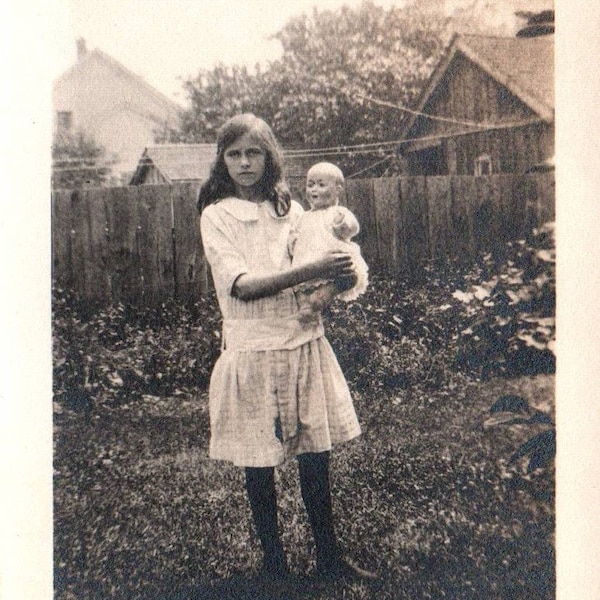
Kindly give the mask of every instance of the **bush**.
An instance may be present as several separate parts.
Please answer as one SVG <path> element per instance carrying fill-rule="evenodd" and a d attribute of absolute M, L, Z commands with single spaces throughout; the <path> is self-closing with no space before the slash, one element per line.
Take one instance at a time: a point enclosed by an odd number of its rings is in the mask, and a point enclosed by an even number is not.
<path fill-rule="evenodd" d="M 324 313 L 327 334 L 350 385 L 356 390 L 406 389 L 411 388 L 434 389 L 452 385 L 456 378 L 466 375 L 478 378 L 494 375 L 510 376 L 554 372 L 555 300 L 554 229 L 551 223 L 533 233 L 530 240 L 507 243 L 503 260 L 499 264 L 488 254 L 469 266 L 450 260 L 443 264 L 426 264 L 422 270 L 422 284 L 404 279 L 372 276 L 369 290 L 353 303 L 334 302 Z M 188 307 L 169 301 L 156 308 L 117 305 L 102 309 L 76 301 L 62 290 L 56 289 L 53 304 L 54 346 L 54 396 L 68 405 L 86 407 L 98 396 L 108 403 L 123 403 L 145 394 L 167 396 L 186 391 L 206 388 L 220 347 L 220 314 L 213 294 Z"/>
<path fill-rule="evenodd" d="M 507 244 L 505 260 L 497 266 L 490 255 L 484 256 L 481 266 L 473 269 L 465 279 L 466 291 L 458 290 L 452 296 L 463 304 L 464 318 L 467 326 L 461 329 L 458 340 L 457 359 L 459 365 L 468 372 L 475 372 L 484 377 L 494 374 L 504 374 L 512 376 L 524 374 L 551 373 L 555 371 L 554 343 L 555 339 L 555 250 L 554 223 L 549 223 L 534 232 L 529 241 L 521 240 Z"/>
<path fill-rule="evenodd" d="M 53 301 L 53 389 L 55 398 L 74 408 L 85 408 L 95 398 L 102 397 L 103 401 L 116 404 L 129 402 L 145 394 L 168 396 L 184 391 L 206 388 L 212 367 L 218 355 L 220 342 L 220 320 L 213 297 L 203 298 L 190 309 L 168 301 L 155 308 L 133 308 L 119 304 L 100 310 L 90 310 L 90 305 L 78 303 L 62 290 L 56 289 Z"/>

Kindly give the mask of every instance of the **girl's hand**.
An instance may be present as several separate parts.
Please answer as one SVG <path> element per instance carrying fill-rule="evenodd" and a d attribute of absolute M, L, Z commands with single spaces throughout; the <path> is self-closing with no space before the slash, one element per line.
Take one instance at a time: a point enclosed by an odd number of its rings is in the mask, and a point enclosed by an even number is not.
<path fill-rule="evenodd" d="M 319 277 L 327 279 L 342 278 L 350 278 L 354 276 L 354 267 L 352 258 L 349 253 L 338 251 L 330 251 L 321 259 L 313 264 L 313 271 L 312 278 L 317 278 Z"/>

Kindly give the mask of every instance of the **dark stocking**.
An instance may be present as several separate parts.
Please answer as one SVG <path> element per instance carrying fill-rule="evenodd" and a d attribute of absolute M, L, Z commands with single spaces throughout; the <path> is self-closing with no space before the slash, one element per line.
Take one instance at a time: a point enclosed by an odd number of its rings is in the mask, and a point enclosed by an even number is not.
<path fill-rule="evenodd" d="M 248 467 L 245 469 L 246 487 L 254 524 L 264 552 L 264 560 L 263 569 L 273 575 L 283 575 L 286 570 L 285 558 L 279 537 L 277 511 L 277 506 L 274 475 L 274 468 L 270 467 L 262 468 Z"/>
<path fill-rule="evenodd" d="M 329 451 L 319 453 L 306 453 L 298 456 L 299 474 L 302 497 L 307 511 L 310 524 L 314 535 L 316 550 L 317 568 L 322 569 L 339 560 L 340 554 L 334 531 L 331 496 L 329 480 Z"/>

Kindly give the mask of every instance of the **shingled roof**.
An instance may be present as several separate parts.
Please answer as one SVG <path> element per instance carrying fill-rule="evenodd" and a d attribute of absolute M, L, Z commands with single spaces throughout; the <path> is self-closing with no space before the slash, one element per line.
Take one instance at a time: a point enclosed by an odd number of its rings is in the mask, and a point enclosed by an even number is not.
<path fill-rule="evenodd" d="M 554 37 L 550 35 L 535 37 L 501 37 L 455 34 L 415 106 L 415 111 L 422 112 L 435 89 L 450 68 L 455 56 L 459 53 L 465 56 L 519 98 L 546 122 L 554 122 Z M 402 128 L 403 134 L 408 134 L 419 115 L 413 115 Z"/>
<path fill-rule="evenodd" d="M 216 144 L 167 144 L 147 147 L 144 151 L 131 181 L 131 185 L 138 185 L 142 182 L 148 169 L 152 167 L 156 168 L 168 183 L 187 180 L 203 180 L 207 178 L 212 164 L 216 156 Z"/>
<path fill-rule="evenodd" d="M 551 35 L 527 38 L 521 37 L 507 38 L 464 35 L 457 38 L 457 48 L 474 62 L 493 76 L 546 120 L 553 120 L 554 102 L 554 37 Z"/>

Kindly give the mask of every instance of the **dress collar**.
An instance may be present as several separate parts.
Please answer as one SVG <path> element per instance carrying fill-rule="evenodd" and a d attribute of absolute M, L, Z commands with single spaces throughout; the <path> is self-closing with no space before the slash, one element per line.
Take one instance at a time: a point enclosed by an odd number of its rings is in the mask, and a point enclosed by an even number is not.
<path fill-rule="evenodd" d="M 234 197 L 227 197 L 218 202 L 219 206 L 229 214 L 238 220 L 243 222 L 256 221 L 259 217 L 259 210 L 265 210 L 272 218 L 279 219 L 286 218 L 277 215 L 272 205 L 269 201 L 265 201 L 258 203 L 241 199 Z"/>

